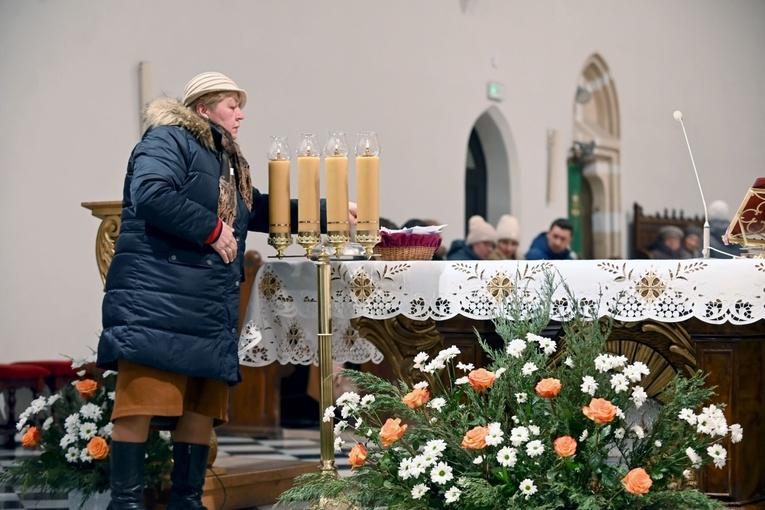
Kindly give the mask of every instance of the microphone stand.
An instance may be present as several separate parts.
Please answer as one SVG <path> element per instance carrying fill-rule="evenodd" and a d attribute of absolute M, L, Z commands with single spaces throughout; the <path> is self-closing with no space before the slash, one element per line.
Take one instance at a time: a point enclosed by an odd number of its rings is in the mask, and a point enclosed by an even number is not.
<path fill-rule="evenodd" d="M 676 111 L 673 117 L 681 123 L 682 128 L 693 167 L 703 205 L 705 222 L 703 228 L 703 243 L 702 254 L 703 258 L 710 258 L 711 254 L 710 243 L 710 226 L 708 218 L 707 206 L 693 156 L 691 148 L 683 121 L 682 113 Z"/>

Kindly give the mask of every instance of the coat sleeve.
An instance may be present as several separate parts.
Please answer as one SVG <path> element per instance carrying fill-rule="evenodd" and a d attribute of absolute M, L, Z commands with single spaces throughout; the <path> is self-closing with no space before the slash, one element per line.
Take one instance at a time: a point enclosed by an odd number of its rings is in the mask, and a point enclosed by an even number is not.
<path fill-rule="evenodd" d="M 269 198 L 268 194 L 261 194 L 257 188 L 253 188 L 253 207 L 250 216 L 247 230 L 268 233 L 269 229 L 269 207 L 268 209 Z M 294 234 L 298 232 L 298 202 L 295 198 L 290 201 L 290 214 L 291 232 Z M 327 218 L 326 217 L 326 199 L 321 199 L 319 204 L 320 208 L 320 228 L 322 233 L 326 233 Z"/>
<path fill-rule="evenodd" d="M 202 205 L 183 196 L 180 190 L 188 174 L 188 170 L 191 163 L 188 145 L 179 128 L 169 127 L 160 127 L 148 133 L 136 148 L 133 161 L 133 174 L 130 189 L 132 203 L 137 217 L 165 232 L 197 244 L 202 245 L 216 227 L 218 220 L 217 213 Z M 218 189 L 211 190 L 217 200 Z M 211 187 L 214 181 L 211 177 Z"/>

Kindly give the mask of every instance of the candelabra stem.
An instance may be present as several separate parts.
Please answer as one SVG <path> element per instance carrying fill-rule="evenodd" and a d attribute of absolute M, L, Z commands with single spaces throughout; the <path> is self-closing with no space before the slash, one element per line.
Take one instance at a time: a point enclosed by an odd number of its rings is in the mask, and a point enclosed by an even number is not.
<path fill-rule="evenodd" d="M 326 409 L 333 404 L 332 377 L 332 331 L 331 308 L 330 281 L 331 266 L 328 253 L 323 249 L 317 261 L 318 289 L 318 332 L 319 354 L 320 392 L 320 446 L 321 460 L 319 468 L 323 474 L 338 476 L 334 456 L 334 420 L 324 421 L 323 417 Z"/>

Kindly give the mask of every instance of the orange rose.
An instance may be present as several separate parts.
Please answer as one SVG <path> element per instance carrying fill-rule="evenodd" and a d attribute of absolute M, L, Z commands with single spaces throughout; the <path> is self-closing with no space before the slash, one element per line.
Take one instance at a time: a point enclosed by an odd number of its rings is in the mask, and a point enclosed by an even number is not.
<path fill-rule="evenodd" d="M 563 436 L 558 438 L 554 442 L 554 449 L 557 454 L 562 457 L 569 457 L 575 454 L 577 447 L 577 442 L 573 437 L 569 436 Z"/>
<path fill-rule="evenodd" d="M 616 407 L 612 405 L 610 401 L 600 398 L 593 398 L 588 406 L 583 407 L 582 411 L 588 418 L 599 424 L 609 423 L 613 420 L 616 414 Z"/>
<path fill-rule="evenodd" d="M 22 446 L 28 448 L 33 448 L 37 445 L 41 438 L 40 430 L 36 427 L 32 426 L 25 432 L 22 438 Z"/>
<path fill-rule="evenodd" d="M 468 375 L 468 380 L 471 387 L 477 391 L 483 391 L 491 387 L 496 377 L 495 373 L 488 371 L 483 368 L 471 371 Z"/>
<path fill-rule="evenodd" d="M 407 424 L 400 426 L 401 418 L 394 419 L 388 418 L 386 422 L 381 429 L 379 436 L 381 438 L 383 446 L 389 446 L 399 440 L 404 434 L 408 426 Z"/>
<path fill-rule="evenodd" d="M 89 379 L 84 380 L 78 381 L 75 387 L 80 394 L 84 399 L 88 399 L 98 390 L 98 385 L 95 380 Z"/>
<path fill-rule="evenodd" d="M 562 386 L 560 380 L 552 378 L 545 378 L 538 383 L 535 388 L 536 392 L 543 398 L 551 398 L 556 396 L 561 392 Z"/>
<path fill-rule="evenodd" d="M 489 432 L 488 426 L 476 426 L 465 434 L 462 442 L 461 447 L 466 449 L 479 450 L 487 447 L 485 439 Z"/>
<path fill-rule="evenodd" d="M 412 391 L 403 397 L 402 401 L 407 407 L 411 409 L 415 409 L 425 404 L 429 399 L 429 393 L 427 389 L 423 388 L 417 388 Z"/>
<path fill-rule="evenodd" d="M 648 493 L 652 484 L 652 480 L 646 471 L 642 468 L 634 468 L 623 478 L 623 484 L 628 492 L 635 495 L 640 495 Z"/>
<path fill-rule="evenodd" d="M 90 456 L 97 460 L 101 460 L 106 458 L 109 453 L 109 447 L 106 442 L 102 437 L 95 436 L 88 442 L 87 446 L 87 450 Z"/>
<path fill-rule="evenodd" d="M 367 457 L 367 450 L 362 444 L 358 443 L 352 448 L 349 454 L 349 462 L 352 468 L 352 470 L 363 465 Z"/>

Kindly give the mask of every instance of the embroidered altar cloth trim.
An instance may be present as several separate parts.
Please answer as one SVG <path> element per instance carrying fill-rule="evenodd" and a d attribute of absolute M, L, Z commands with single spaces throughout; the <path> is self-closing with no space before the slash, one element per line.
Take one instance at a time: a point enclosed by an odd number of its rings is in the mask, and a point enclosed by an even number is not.
<path fill-rule="evenodd" d="M 466 262 L 446 261 L 351 261 L 331 264 L 331 302 L 333 329 L 333 356 L 336 362 L 380 362 L 383 356 L 350 326 L 350 319 L 357 317 L 384 319 L 402 315 L 414 319 L 444 320 L 460 315 L 474 319 L 490 319 L 496 316 L 499 304 L 515 289 L 521 287 L 533 292 L 540 287 L 546 271 L 552 270 L 559 282 L 565 282 L 579 302 L 599 304 L 598 316 L 612 315 L 616 320 L 635 321 L 651 319 L 661 322 L 678 322 L 693 318 L 709 323 L 749 324 L 765 318 L 765 261 L 758 259 L 691 259 L 675 260 L 504 261 Z M 305 364 L 317 362 L 317 279 L 315 263 L 304 260 L 269 262 L 261 268 L 255 281 L 240 340 L 240 357 L 243 364 L 259 366 L 275 362 Z M 563 286 L 559 286 L 554 297 L 551 319 L 564 320 L 571 309 Z"/>

